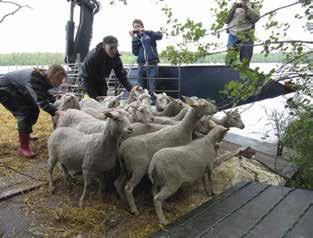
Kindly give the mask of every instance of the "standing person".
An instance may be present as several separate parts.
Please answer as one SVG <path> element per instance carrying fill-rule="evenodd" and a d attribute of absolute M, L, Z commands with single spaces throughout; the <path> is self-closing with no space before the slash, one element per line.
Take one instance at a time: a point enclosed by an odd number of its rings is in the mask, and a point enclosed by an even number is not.
<path fill-rule="evenodd" d="M 226 57 L 226 64 L 231 65 L 237 58 L 239 52 L 241 62 L 247 61 L 248 65 L 249 64 L 253 55 L 254 34 L 255 24 L 259 19 L 260 17 L 259 13 L 254 3 L 252 3 L 248 0 L 239 0 L 234 3 L 228 14 L 226 21 L 226 24 L 228 24 L 227 31 L 229 33 L 227 46 L 228 50 Z"/>
<path fill-rule="evenodd" d="M 135 19 L 132 24 L 133 28 L 130 32 L 132 39 L 132 52 L 137 58 L 137 62 L 139 67 L 139 71 L 138 75 L 139 79 L 139 85 L 143 87 L 148 89 L 153 101 L 155 101 L 155 98 L 153 94 L 156 84 L 155 80 L 158 76 L 158 68 L 159 58 L 157 49 L 157 45 L 156 41 L 161 40 L 163 36 L 161 32 L 145 31 L 143 22 L 139 19 Z"/>
<path fill-rule="evenodd" d="M 34 68 L 35 69 L 25 69 L 7 73 L 7 74 L 0 76 L 0 102 L 5 108 L 11 112 L 16 119 L 18 128 L 20 146 L 19 147 L 19 153 L 24 157 L 32 157 L 35 155 L 29 147 L 33 125 L 37 122 L 40 110 L 39 107 L 46 111 L 52 116 L 59 115 L 59 111 L 57 111 L 56 107 L 52 104 L 55 100 L 53 96 L 47 90 L 60 85 L 66 76 L 66 73 L 63 67 L 59 65 L 51 65 L 47 70 Z"/>
<path fill-rule="evenodd" d="M 120 83 L 130 92 L 133 86 L 128 82 L 127 77 L 127 73 L 123 66 L 117 47 L 118 47 L 118 40 L 113 36 L 107 36 L 103 38 L 103 42 L 100 43 L 93 49 L 88 53 L 83 63 L 81 68 L 79 77 L 83 84 L 89 97 L 96 99 L 97 96 L 107 96 L 107 87 L 106 78 L 109 77 L 112 70 L 113 69 Z"/>

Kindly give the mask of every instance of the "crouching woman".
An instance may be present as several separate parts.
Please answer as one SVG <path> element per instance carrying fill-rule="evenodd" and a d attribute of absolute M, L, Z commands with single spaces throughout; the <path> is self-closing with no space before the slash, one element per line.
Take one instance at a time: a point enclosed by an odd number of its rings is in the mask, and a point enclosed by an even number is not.
<path fill-rule="evenodd" d="M 55 106 L 52 104 L 55 100 L 53 96 L 47 91 L 52 88 L 60 85 L 66 76 L 66 73 L 63 67 L 59 65 L 52 65 L 47 69 L 26 69 L 10 72 L 4 75 L 0 75 L 0 103 L 13 114 L 17 121 L 17 125 L 18 129 L 20 146 L 19 147 L 19 153 L 24 157 L 32 157 L 35 155 L 30 148 L 29 145 L 31 139 L 32 127 L 37 122 L 40 110 L 39 107 L 53 116 L 59 114 Z"/>

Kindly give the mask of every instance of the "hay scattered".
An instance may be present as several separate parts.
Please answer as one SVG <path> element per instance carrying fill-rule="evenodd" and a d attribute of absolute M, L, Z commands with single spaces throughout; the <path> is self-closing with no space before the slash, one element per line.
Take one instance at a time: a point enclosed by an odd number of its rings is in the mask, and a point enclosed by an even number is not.
<path fill-rule="evenodd" d="M 98 237 L 143 238 L 164 227 L 160 226 L 154 210 L 150 189 L 143 185 L 135 190 L 135 194 L 136 202 L 142 214 L 137 217 L 131 215 L 127 206 L 118 199 L 116 193 L 112 190 L 104 194 L 102 199 L 98 198 L 95 192 L 95 188 L 90 189 L 90 194 L 87 198 L 84 209 L 78 208 L 78 201 L 83 189 L 81 177 L 78 177 L 78 181 L 69 188 L 65 188 L 63 182 L 63 176 L 60 169 L 55 169 L 54 174 L 56 192 L 53 196 L 49 196 L 47 186 L 44 186 L 37 190 L 21 196 L 25 216 L 32 215 L 36 215 L 37 221 L 29 230 L 34 236 L 45 237 L 73 237 L 80 234 L 84 234 L 90 237 Z M 0 162 L 2 164 L 24 172 L 32 171 L 32 175 L 41 180 L 47 181 L 47 174 L 45 168 L 42 164 L 45 164 L 47 159 L 47 139 L 52 131 L 51 118 L 47 113 L 41 112 L 38 122 L 33 131 L 41 138 L 37 141 L 32 143 L 32 147 L 38 154 L 35 159 L 27 160 L 18 156 L 17 151 L 18 144 L 15 119 L 0 105 Z M 173 221 L 208 200 L 203 190 L 201 182 L 178 191 L 168 202 L 170 212 L 164 212 L 169 221 Z M 236 179 L 241 179 L 240 174 L 236 173 L 226 164 L 225 168 L 215 171 L 214 192 L 219 193 L 231 186 L 235 176 Z M 5 178 L 6 181 L 14 181 L 16 175 L 14 171 L 0 167 L 0 179 Z M 240 166 L 239 162 L 234 163 Z M 251 170 L 255 167 L 249 167 Z"/>

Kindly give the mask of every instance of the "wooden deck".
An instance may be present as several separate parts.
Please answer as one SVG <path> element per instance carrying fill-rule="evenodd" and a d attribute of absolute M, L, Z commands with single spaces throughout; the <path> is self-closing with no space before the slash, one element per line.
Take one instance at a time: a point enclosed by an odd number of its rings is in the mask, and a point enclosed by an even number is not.
<path fill-rule="evenodd" d="M 179 219 L 175 222 L 169 225 L 162 231 L 156 233 L 150 238 L 194 238 L 198 237 L 215 238 L 242 238 L 246 237 L 261 238 L 278 238 L 282 237 L 295 238 L 309 238 L 313 237 L 313 192 L 309 191 L 249 182 L 241 182 L 214 199 L 207 202 Z"/>

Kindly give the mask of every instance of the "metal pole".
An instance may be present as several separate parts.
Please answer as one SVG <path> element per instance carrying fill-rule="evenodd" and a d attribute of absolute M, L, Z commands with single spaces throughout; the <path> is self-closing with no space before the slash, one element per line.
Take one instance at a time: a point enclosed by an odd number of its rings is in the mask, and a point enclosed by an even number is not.
<path fill-rule="evenodd" d="M 182 97 L 181 96 L 181 66 L 179 62 L 178 71 L 178 98 Z"/>

